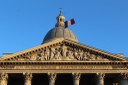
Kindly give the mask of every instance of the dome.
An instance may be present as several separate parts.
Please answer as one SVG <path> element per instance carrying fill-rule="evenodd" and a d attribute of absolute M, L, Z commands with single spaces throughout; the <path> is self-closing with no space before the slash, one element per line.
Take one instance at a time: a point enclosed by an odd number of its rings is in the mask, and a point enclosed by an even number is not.
<path fill-rule="evenodd" d="M 78 42 L 77 38 L 73 32 L 68 28 L 66 27 L 65 22 L 65 18 L 62 14 L 62 12 L 61 10 L 59 16 L 57 16 L 56 20 L 57 18 L 57 24 L 56 22 L 55 28 L 51 29 L 46 35 L 44 38 L 43 43 L 49 42 L 55 40 L 57 38 L 61 38 L 68 39 L 73 41 Z"/>
<path fill-rule="evenodd" d="M 46 34 L 46 35 L 43 41 L 43 43 L 52 41 L 53 40 L 57 38 L 62 38 L 67 39 L 78 42 L 77 38 L 73 32 L 68 28 L 62 27 L 56 27 L 52 29 Z"/>

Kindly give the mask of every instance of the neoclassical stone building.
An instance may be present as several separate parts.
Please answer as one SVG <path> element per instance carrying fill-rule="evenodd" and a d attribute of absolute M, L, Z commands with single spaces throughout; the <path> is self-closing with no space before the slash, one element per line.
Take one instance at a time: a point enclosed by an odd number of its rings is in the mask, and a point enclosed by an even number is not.
<path fill-rule="evenodd" d="M 124 55 L 118 54 L 114 54 L 95 48 L 80 43 L 75 35 L 69 28 L 65 28 L 64 19 L 66 18 L 62 15 L 61 11 L 59 15 L 57 18 L 57 22 L 54 28 L 49 31 L 46 35 L 44 39 L 42 44 L 38 46 L 19 52 L 12 54 L 4 54 L 0 59 L 0 85 L 128 85 L 128 59 L 123 56 Z"/>

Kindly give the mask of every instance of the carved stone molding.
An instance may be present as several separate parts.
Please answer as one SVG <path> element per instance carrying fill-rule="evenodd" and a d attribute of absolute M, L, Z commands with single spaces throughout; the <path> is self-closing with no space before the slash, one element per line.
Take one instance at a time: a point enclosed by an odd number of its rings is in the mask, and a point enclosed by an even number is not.
<path fill-rule="evenodd" d="M 73 77 L 74 85 L 79 85 L 80 77 L 81 77 L 81 73 L 72 73 Z"/>
<path fill-rule="evenodd" d="M 105 74 L 103 73 L 97 73 L 97 85 L 104 85 L 104 80 Z"/>
<path fill-rule="evenodd" d="M 23 73 L 24 75 L 25 83 L 24 81 L 25 85 L 31 85 L 32 77 L 32 73 Z"/>
<path fill-rule="evenodd" d="M 0 76 L 0 85 L 7 85 L 8 81 L 7 82 L 8 78 L 8 74 L 6 73 L 1 73 Z"/>
<path fill-rule="evenodd" d="M 55 85 L 55 82 L 57 74 L 55 73 L 48 73 L 49 81 L 49 85 Z"/>

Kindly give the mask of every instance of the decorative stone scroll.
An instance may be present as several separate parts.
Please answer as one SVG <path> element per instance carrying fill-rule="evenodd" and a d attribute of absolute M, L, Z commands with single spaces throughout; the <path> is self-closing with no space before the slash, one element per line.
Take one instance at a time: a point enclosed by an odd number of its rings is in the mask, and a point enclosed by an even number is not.
<path fill-rule="evenodd" d="M 104 80 L 105 74 L 103 73 L 97 73 L 97 85 L 104 85 Z"/>
<path fill-rule="evenodd" d="M 121 85 L 128 85 L 128 73 L 121 73 Z"/>
<path fill-rule="evenodd" d="M 48 73 L 49 79 L 49 85 L 55 85 L 56 75 L 56 73 Z"/>
<path fill-rule="evenodd" d="M 81 75 L 80 73 L 73 73 L 72 72 L 73 78 L 74 85 L 79 85 L 79 83 Z"/>
<path fill-rule="evenodd" d="M 24 78 L 25 80 L 24 85 L 31 85 L 32 77 L 32 73 L 22 73 L 24 74 Z"/>
<path fill-rule="evenodd" d="M 8 74 L 6 73 L 1 73 L 0 76 L 0 85 L 7 85 L 8 84 L 8 80 L 7 82 L 8 78 Z"/>

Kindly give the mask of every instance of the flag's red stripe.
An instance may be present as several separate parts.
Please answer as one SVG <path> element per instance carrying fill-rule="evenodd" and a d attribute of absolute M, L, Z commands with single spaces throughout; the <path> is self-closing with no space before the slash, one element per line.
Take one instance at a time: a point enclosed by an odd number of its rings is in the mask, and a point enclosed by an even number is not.
<path fill-rule="evenodd" d="M 70 20 L 72 26 L 72 24 L 75 24 L 75 20 L 73 19 Z"/>
<path fill-rule="evenodd" d="M 65 28 L 71 25 L 75 24 L 75 20 L 73 19 L 72 19 L 68 21 L 65 21 Z"/>

